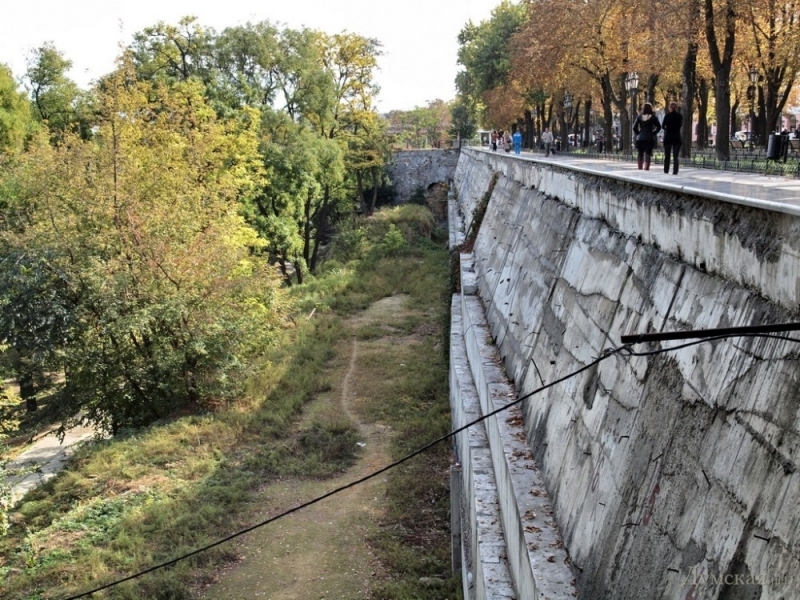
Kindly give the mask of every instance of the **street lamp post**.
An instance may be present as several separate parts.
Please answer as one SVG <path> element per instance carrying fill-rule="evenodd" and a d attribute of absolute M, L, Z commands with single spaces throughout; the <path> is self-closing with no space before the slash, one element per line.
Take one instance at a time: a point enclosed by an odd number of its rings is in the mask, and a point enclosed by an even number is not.
<path fill-rule="evenodd" d="M 750 148 L 752 149 L 753 145 L 753 133 L 754 109 L 754 105 L 756 86 L 758 79 L 758 71 L 756 67 L 751 65 L 748 71 L 748 76 L 751 84 L 747 90 L 747 96 L 749 103 L 748 127 Z"/>
<path fill-rule="evenodd" d="M 636 103 L 639 79 L 638 72 L 632 71 L 627 74 L 625 81 L 625 87 L 631 97 L 631 120 L 630 127 L 631 135 L 630 144 L 628 151 L 632 152 L 633 142 L 633 126 L 636 116 Z"/>

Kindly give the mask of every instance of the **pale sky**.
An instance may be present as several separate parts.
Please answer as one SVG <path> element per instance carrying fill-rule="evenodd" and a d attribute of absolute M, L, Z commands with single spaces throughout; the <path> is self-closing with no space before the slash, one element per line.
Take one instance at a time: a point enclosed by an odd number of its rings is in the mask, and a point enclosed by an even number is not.
<path fill-rule="evenodd" d="M 491 17 L 491 12 L 502 0 L 140 0 L 0 0 L 0 62 L 9 66 L 18 79 L 24 72 L 27 58 L 31 50 L 50 40 L 74 64 L 69 76 L 82 87 L 112 69 L 121 45 L 129 44 L 134 33 L 161 20 L 175 25 L 182 16 L 197 16 L 201 25 L 220 31 L 226 27 L 267 20 L 298 29 L 303 26 L 333 34 L 345 31 L 378 39 L 383 45 L 376 78 L 381 88 L 377 108 L 383 112 L 395 109 L 408 110 L 436 99 L 450 100 L 455 97 L 454 79 L 457 72 L 457 35 L 470 18 L 476 24 Z"/>

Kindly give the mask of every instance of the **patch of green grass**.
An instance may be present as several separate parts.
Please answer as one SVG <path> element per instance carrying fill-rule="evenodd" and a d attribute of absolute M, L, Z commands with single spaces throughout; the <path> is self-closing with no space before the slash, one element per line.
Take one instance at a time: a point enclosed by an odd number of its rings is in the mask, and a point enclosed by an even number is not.
<path fill-rule="evenodd" d="M 286 473 L 309 477 L 330 477 L 352 463 L 357 449 L 355 433 L 347 422 L 316 423 L 287 438 L 305 402 L 330 389 L 323 367 L 333 355 L 333 347 L 345 332 L 335 315 L 321 316 L 287 332 L 286 343 L 265 357 L 264 367 L 249 384 L 250 397 L 221 412 L 183 417 L 121 435 L 78 451 L 70 468 L 28 496 L 13 515 L 11 532 L 0 541 L 0 567 L 8 573 L 0 585 L 0 594 L 4 599 L 57 598 L 170 559 L 227 535 L 244 524 L 236 517 L 251 503 L 253 491 L 270 478 Z M 180 598 L 191 586 L 201 565 L 211 560 L 216 567 L 234 559 L 233 550 L 223 545 L 169 568 L 108 591 L 110 598 Z"/>
<path fill-rule="evenodd" d="M 355 461 L 358 437 L 355 429 L 348 423 L 314 423 L 309 427 L 298 432 L 289 439 L 265 447 L 247 457 L 243 464 L 243 468 L 256 470 L 276 476 L 326 477 L 336 472 L 340 472 L 351 466 Z"/>

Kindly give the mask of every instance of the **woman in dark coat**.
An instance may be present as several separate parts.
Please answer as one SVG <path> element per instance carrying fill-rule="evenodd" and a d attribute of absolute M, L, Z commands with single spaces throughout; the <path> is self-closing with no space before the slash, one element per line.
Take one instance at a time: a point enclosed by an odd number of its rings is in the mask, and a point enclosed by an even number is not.
<path fill-rule="evenodd" d="M 682 144 L 681 132 L 683 116 L 677 110 L 677 103 L 673 102 L 669 106 L 669 111 L 665 116 L 662 125 L 664 132 L 664 136 L 663 140 L 665 156 L 664 157 L 664 172 L 669 174 L 670 160 L 670 154 L 673 153 L 673 174 L 677 175 L 679 168 L 678 158 L 680 149 Z"/>
<path fill-rule="evenodd" d="M 636 146 L 638 153 L 637 163 L 640 170 L 644 167 L 645 170 L 649 170 L 653 150 L 656 140 L 656 136 L 661 129 L 661 126 L 656 116 L 650 103 L 645 103 L 633 126 L 633 130 L 636 135 Z"/>

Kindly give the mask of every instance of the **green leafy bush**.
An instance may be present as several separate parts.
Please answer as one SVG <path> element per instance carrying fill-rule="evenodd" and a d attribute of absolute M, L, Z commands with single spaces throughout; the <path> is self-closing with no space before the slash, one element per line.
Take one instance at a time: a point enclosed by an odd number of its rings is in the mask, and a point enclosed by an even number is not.
<path fill-rule="evenodd" d="M 407 245 L 406 240 L 401 230 L 394 224 L 390 224 L 388 230 L 384 236 L 382 241 L 379 245 L 382 254 L 386 256 L 397 256 Z"/>

